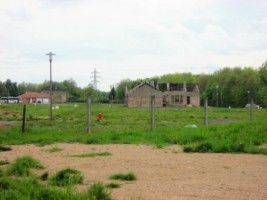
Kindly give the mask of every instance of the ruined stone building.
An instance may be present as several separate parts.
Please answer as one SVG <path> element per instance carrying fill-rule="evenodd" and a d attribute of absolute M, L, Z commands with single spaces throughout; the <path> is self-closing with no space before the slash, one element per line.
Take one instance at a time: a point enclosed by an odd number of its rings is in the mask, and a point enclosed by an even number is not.
<path fill-rule="evenodd" d="M 53 82 L 52 89 L 52 102 L 55 103 L 66 103 L 66 90 L 57 84 L 54 84 Z M 45 87 L 44 87 L 41 92 L 44 93 L 45 93 L 49 94 L 50 92 L 50 87 L 49 85 Z"/>
<path fill-rule="evenodd" d="M 155 87 L 147 83 L 142 83 L 144 84 L 139 85 L 132 89 L 128 93 L 126 90 L 126 96 L 125 100 L 126 102 L 126 106 L 131 107 L 149 107 L 151 100 L 151 95 L 155 95 L 155 107 L 172 106 L 183 107 L 187 106 L 194 107 L 200 107 L 200 95 L 198 86 L 195 84 L 177 83 L 179 84 L 165 83 L 159 84 Z"/>
<path fill-rule="evenodd" d="M 126 100 L 126 106 L 131 107 L 150 107 L 151 101 L 151 95 L 154 95 L 155 97 L 155 107 L 162 107 L 163 103 L 163 99 L 162 92 L 158 89 L 147 83 L 143 83 L 143 84 L 137 86 L 132 89 L 128 92 L 127 92 L 125 100 Z"/>

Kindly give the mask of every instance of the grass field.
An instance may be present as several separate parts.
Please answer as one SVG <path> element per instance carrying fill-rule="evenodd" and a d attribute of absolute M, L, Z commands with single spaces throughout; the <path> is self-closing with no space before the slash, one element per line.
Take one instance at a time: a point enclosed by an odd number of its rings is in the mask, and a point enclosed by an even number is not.
<path fill-rule="evenodd" d="M 155 111 L 155 129 L 150 131 L 150 108 L 127 108 L 120 105 L 113 105 L 111 109 L 108 104 L 93 104 L 91 109 L 92 127 L 92 134 L 86 133 L 87 123 L 87 109 L 86 104 L 69 104 L 59 105 L 59 109 L 53 110 L 53 121 L 49 121 L 49 105 L 35 105 L 31 104 L 27 105 L 26 118 L 26 130 L 24 134 L 21 133 L 21 124 L 23 105 L 21 104 L 0 105 L 0 120 L 5 121 L 18 121 L 17 126 L 5 126 L 0 128 L 0 145 L 20 144 L 33 143 L 40 145 L 50 144 L 57 142 L 77 142 L 89 144 L 143 144 L 154 145 L 160 148 L 166 145 L 171 145 L 175 144 L 184 145 L 184 152 L 238 152 L 267 154 L 266 148 L 260 148 L 260 145 L 267 143 L 267 114 L 266 110 L 254 110 L 254 120 L 250 120 L 249 110 L 244 108 L 240 109 L 216 108 L 209 107 L 209 121 L 216 120 L 219 122 L 229 122 L 233 121 L 235 123 L 211 124 L 208 127 L 204 126 L 204 108 L 157 108 Z M 103 113 L 103 120 L 100 122 L 97 121 L 97 113 Z M 193 124 L 197 125 L 197 128 L 185 127 Z"/>

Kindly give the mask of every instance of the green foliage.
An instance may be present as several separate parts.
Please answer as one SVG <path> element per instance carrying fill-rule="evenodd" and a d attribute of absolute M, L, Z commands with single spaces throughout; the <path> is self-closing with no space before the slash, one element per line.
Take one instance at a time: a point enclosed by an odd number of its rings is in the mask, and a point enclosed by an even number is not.
<path fill-rule="evenodd" d="M 89 198 L 93 200 L 111 200 L 111 197 L 109 192 L 107 191 L 105 186 L 101 183 L 95 183 L 91 185 L 89 191 L 88 189 Z"/>
<path fill-rule="evenodd" d="M 41 180 L 44 181 L 48 180 L 49 173 L 47 171 L 43 173 L 40 177 Z"/>
<path fill-rule="evenodd" d="M 0 165 L 5 165 L 9 164 L 9 161 L 5 160 L 0 160 Z"/>
<path fill-rule="evenodd" d="M 3 151 L 11 151 L 12 149 L 10 147 L 0 146 L 0 152 Z"/>
<path fill-rule="evenodd" d="M 50 186 L 46 186 L 42 184 L 39 183 L 37 179 L 33 178 L 22 179 L 18 179 L 6 177 L 0 179 L 0 199 L 20 199 L 24 200 L 28 199 L 49 200 L 47 199 L 56 200 L 80 200 L 89 199 L 89 195 L 86 193 L 75 193 L 71 191 L 73 190 L 67 190 L 55 188 Z"/>
<path fill-rule="evenodd" d="M 109 152 L 101 152 L 97 153 L 91 153 L 85 154 L 71 155 L 68 157 L 80 157 L 78 158 L 91 157 L 104 156 L 108 156 L 113 155 Z"/>
<path fill-rule="evenodd" d="M 116 183 L 110 183 L 105 185 L 106 187 L 111 189 L 120 188 L 120 184 Z"/>
<path fill-rule="evenodd" d="M 43 168 L 42 164 L 37 160 L 36 160 L 29 156 L 26 156 L 22 157 L 18 157 L 15 161 L 15 162 L 10 164 L 7 170 L 7 174 L 9 175 L 22 176 L 29 176 L 30 174 L 30 169 L 36 168 L 37 169 Z"/>
<path fill-rule="evenodd" d="M 83 178 L 81 174 L 78 170 L 67 168 L 68 169 L 64 169 L 58 172 L 53 176 L 51 178 L 50 183 L 55 186 L 66 186 L 70 185 L 79 184 L 83 182 Z"/>
<path fill-rule="evenodd" d="M 51 153 L 58 152 L 62 151 L 62 149 L 57 147 L 56 147 L 54 147 L 50 149 L 47 151 Z"/>
<path fill-rule="evenodd" d="M 12 150 L 10 147 L 0 146 L 0 152 L 4 151 L 8 151 Z"/>
<path fill-rule="evenodd" d="M 111 176 L 110 177 L 111 180 L 116 180 L 129 181 L 133 181 L 137 179 L 135 174 L 133 173 L 129 173 L 125 174 L 119 173 L 120 174 L 115 174 Z"/>

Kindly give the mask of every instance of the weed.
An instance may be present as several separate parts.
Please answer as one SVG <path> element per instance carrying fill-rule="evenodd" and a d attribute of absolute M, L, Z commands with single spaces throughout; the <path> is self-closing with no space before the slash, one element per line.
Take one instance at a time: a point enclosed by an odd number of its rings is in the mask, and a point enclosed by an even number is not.
<path fill-rule="evenodd" d="M 39 169 L 44 167 L 42 165 L 38 160 L 36 160 L 29 156 L 23 156 L 25 157 L 20 157 L 16 159 L 14 163 L 11 164 L 7 170 L 7 174 L 9 175 L 24 176 L 29 176 L 30 174 L 30 170 L 31 168 L 35 168 Z"/>
<path fill-rule="evenodd" d="M 9 161 L 5 160 L 0 160 L 0 165 L 5 165 L 9 164 Z"/>
<path fill-rule="evenodd" d="M 58 172 L 51 178 L 50 183 L 55 186 L 66 186 L 75 184 L 79 184 L 83 182 L 83 177 L 79 171 L 74 169 L 66 168 L 68 169 L 64 169 Z"/>
<path fill-rule="evenodd" d="M 91 185 L 88 191 L 89 197 L 90 199 L 97 200 L 111 200 L 111 196 L 109 192 L 107 191 L 105 186 L 101 183 L 95 183 Z"/>
<path fill-rule="evenodd" d="M 49 175 L 47 171 L 43 173 L 40 177 L 41 180 L 44 181 L 48 180 L 48 177 Z"/>
<path fill-rule="evenodd" d="M 120 184 L 116 183 L 110 183 L 105 185 L 106 187 L 111 189 L 120 188 Z"/>
<path fill-rule="evenodd" d="M 98 153 L 91 153 L 85 154 L 71 155 L 68 157 L 77 157 L 81 158 L 86 157 L 91 157 L 104 156 L 108 156 L 113 155 L 109 152 L 100 152 Z"/>
<path fill-rule="evenodd" d="M 62 149 L 57 147 L 56 147 L 54 147 L 50 149 L 47 151 L 51 153 L 58 152 L 62 151 Z"/>
<path fill-rule="evenodd" d="M 12 149 L 10 147 L 0 146 L 0 152 L 5 151 L 11 151 Z"/>
<path fill-rule="evenodd" d="M 110 179 L 115 180 L 132 181 L 133 181 L 137 179 L 135 174 L 131 173 L 124 174 L 118 173 L 120 174 L 115 174 L 111 176 L 110 175 Z"/>

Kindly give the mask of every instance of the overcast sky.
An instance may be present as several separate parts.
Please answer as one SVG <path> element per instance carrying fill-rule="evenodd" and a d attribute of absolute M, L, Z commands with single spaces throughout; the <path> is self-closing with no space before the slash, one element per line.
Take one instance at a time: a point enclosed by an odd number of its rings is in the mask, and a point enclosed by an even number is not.
<path fill-rule="evenodd" d="M 99 77 L 98 89 L 106 91 L 110 90 L 110 85 L 114 85 L 123 79 L 132 79 L 143 78 L 178 72 L 211 73 L 223 67 L 250 66 L 257 68 L 267 59 L 267 0 L 262 0 L 0 0 L 0 81 L 6 81 L 9 77 L 12 81 L 23 82 L 41 83 L 45 80 L 49 80 L 49 63 L 48 58 L 45 54 L 51 51 L 57 55 L 53 57 L 53 80 L 60 81 L 72 78 L 77 82 L 78 86 L 82 87 L 86 86 L 93 81 L 91 72 L 95 69 L 99 72 Z"/>

